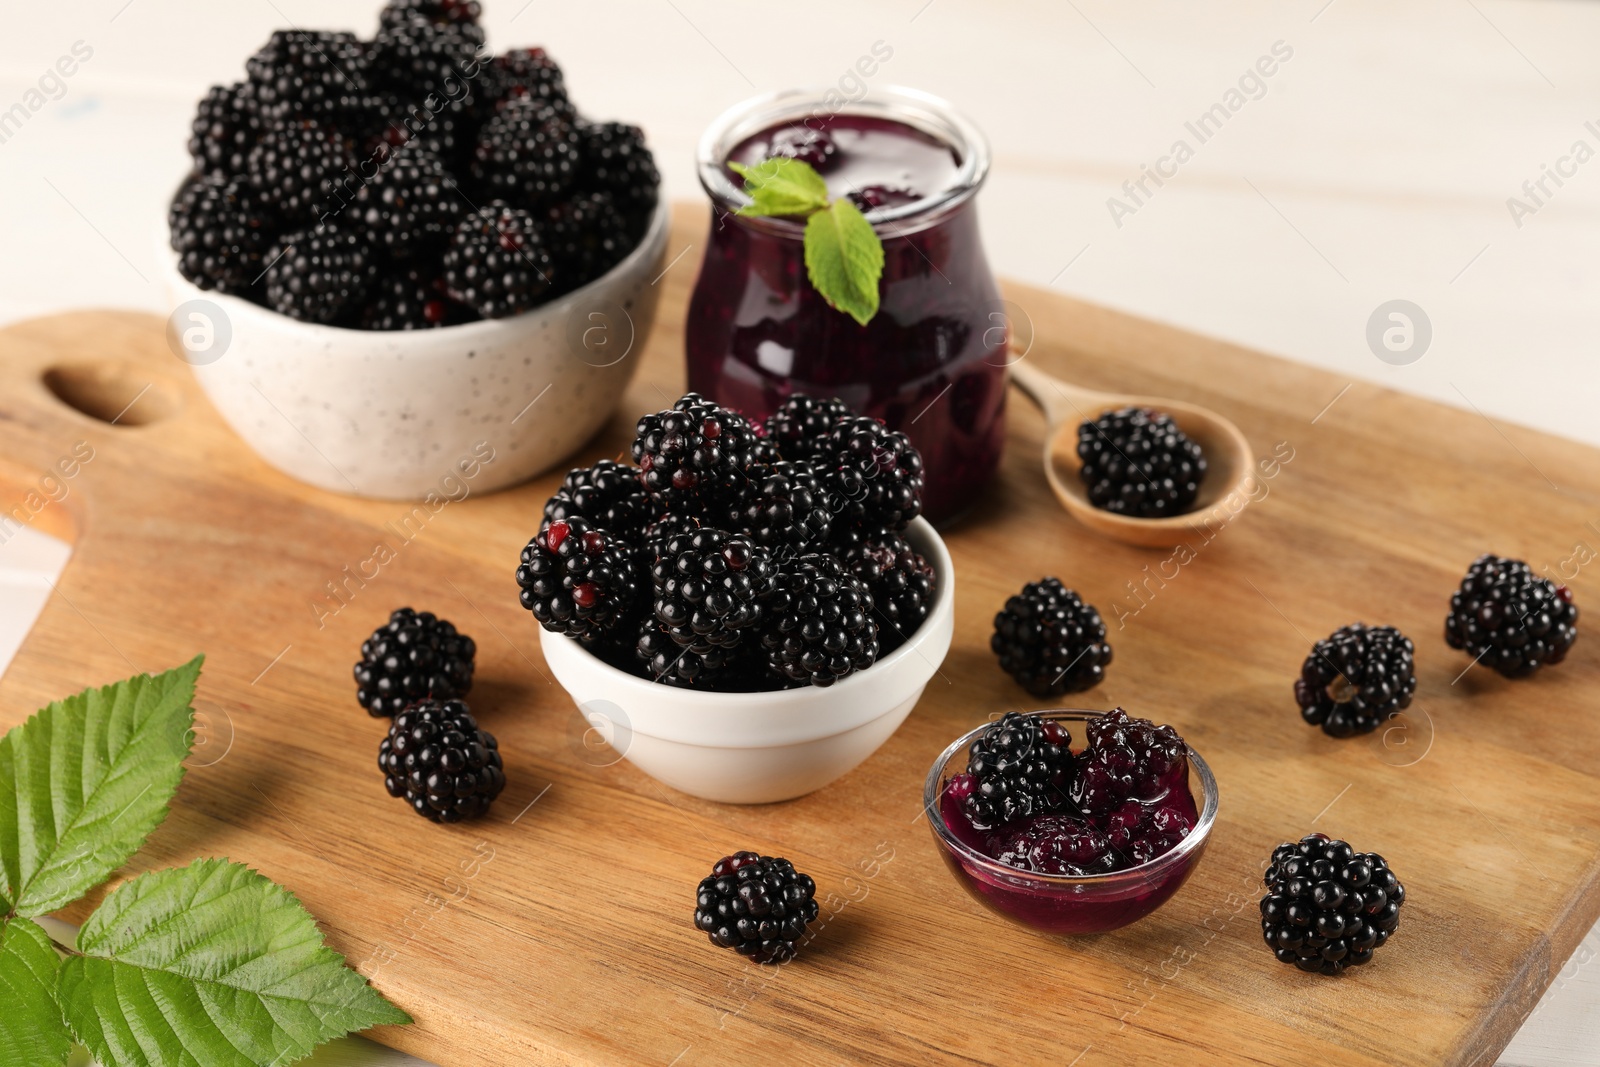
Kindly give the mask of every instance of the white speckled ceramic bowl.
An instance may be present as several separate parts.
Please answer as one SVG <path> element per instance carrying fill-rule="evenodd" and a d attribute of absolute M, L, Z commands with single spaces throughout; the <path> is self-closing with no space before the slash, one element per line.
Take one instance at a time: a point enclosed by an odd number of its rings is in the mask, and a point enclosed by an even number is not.
<path fill-rule="evenodd" d="M 955 582 L 952 561 L 941 538 L 926 521 L 918 519 L 904 535 L 935 569 L 938 585 L 933 610 L 906 643 L 868 668 L 828 688 L 811 687 L 764 693 L 702 693 L 654 683 L 608 665 L 570 639 L 541 629 L 541 646 L 550 669 L 596 734 L 611 750 L 657 780 L 686 793 L 718 802 L 750 804 L 789 800 L 820 789 L 855 768 L 888 740 L 906 718 L 947 654 L 953 636 Z"/>
<path fill-rule="evenodd" d="M 637 365 L 654 316 L 668 231 L 668 208 L 661 203 L 640 246 L 605 276 L 551 303 L 516 317 L 423 331 L 372 332 L 307 324 L 238 298 L 200 290 L 181 276 L 170 252 L 162 258 L 173 306 L 168 343 L 191 365 L 201 385 L 230 426 L 267 462 L 290 476 L 325 489 L 381 498 L 414 499 L 449 490 L 470 467 L 472 491 L 490 491 L 516 484 L 550 469 L 579 448 L 610 418 Z"/>

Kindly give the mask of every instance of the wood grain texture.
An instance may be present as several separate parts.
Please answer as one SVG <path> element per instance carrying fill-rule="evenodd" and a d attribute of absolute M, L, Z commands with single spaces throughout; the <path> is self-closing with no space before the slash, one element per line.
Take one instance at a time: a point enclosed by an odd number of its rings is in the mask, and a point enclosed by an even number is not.
<path fill-rule="evenodd" d="M 1029 360 L 1086 387 L 1190 398 L 1235 419 L 1263 456 L 1293 454 L 1235 521 L 1182 557 L 1101 540 L 1063 516 L 1040 475 L 1043 420 L 1013 393 L 1011 445 L 996 485 L 948 539 L 960 575 L 955 646 L 906 726 L 861 768 L 811 798 L 758 809 L 718 806 L 671 792 L 584 744 L 584 725 L 544 669 L 533 622 L 518 605 L 511 570 L 557 478 L 428 511 L 316 492 L 268 469 L 222 426 L 148 316 L 99 311 L 36 320 L 0 333 L 0 501 L 7 508 L 81 440 L 95 448 L 64 503 L 77 553 L 0 689 L 0 725 L 11 726 L 54 696 L 208 653 L 198 698 L 205 738 L 173 809 L 134 869 L 229 855 L 290 886 L 323 922 L 331 941 L 419 1022 L 377 1039 L 440 1063 L 714 1064 L 739 1056 L 805 1063 L 1477 1064 L 1491 1062 L 1600 911 L 1600 645 L 1588 634 L 1561 668 L 1515 684 L 1468 665 L 1440 636 L 1448 596 L 1470 559 L 1487 549 L 1556 567 L 1600 529 L 1600 454 L 1581 446 L 1364 385 L 1328 375 L 1040 291 L 1011 288 L 1037 333 Z M 1187 886 L 1153 917 L 1120 932 L 1065 941 L 1005 926 L 966 897 L 944 871 L 919 810 L 929 763 L 952 737 L 995 714 L 1036 705 L 999 672 L 986 646 L 993 613 L 1011 591 L 1052 572 L 1101 607 L 1117 654 L 1105 683 L 1080 701 L 1171 721 L 1210 762 L 1221 784 L 1221 812 L 1208 853 Z M 385 794 L 374 762 L 382 726 L 356 708 L 349 671 L 364 635 L 402 603 L 444 613 L 480 642 L 474 706 L 505 752 L 509 787 L 486 821 L 453 829 L 427 825 Z M 1337 981 L 1309 977 L 1271 960 L 1255 918 L 1261 866 L 1273 845 L 1317 829 L 1386 855 L 1409 889 L 1401 930 L 1370 966 Z M 716 858 L 739 847 L 786 855 L 815 877 L 833 913 L 808 953 L 783 968 L 759 969 L 709 946 L 690 923 L 694 885 Z M 1356 619 L 1398 625 L 1418 642 L 1420 687 L 1413 711 L 1388 734 L 1340 742 L 1300 725 L 1289 689 L 1310 641 Z M 680 394 L 682 321 L 695 253 L 665 275 L 666 297 L 640 373 L 606 432 L 574 461 L 619 454 L 638 415 Z M 45 369 L 73 362 L 120 364 L 133 390 L 147 383 L 173 414 L 142 426 L 110 426 L 67 409 L 40 383 Z M 702 212 L 680 212 L 668 258 L 703 237 Z M 1600 604 L 1600 565 L 1571 580 L 1580 604 Z"/>

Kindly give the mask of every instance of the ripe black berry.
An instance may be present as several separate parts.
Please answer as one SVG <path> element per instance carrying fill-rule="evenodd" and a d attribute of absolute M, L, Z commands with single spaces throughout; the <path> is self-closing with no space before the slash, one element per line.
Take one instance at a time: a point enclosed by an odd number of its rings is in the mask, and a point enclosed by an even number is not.
<path fill-rule="evenodd" d="M 891 535 L 882 540 L 858 546 L 844 552 L 841 558 L 855 576 L 865 582 L 873 598 L 880 643 L 880 657 L 897 648 L 919 628 L 931 609 L 934 601 L 936 575 L 931 565 L 902 537 Z"/>
<path fill-rule="evenodd" d="M 552 259 L 555 292 L 569 292 L 603 275 L 623 259 L 632 247 L 624 219 L 607 193 L 585 191 L 553 205 L 547 211 L 541 237 Z"/>
<path fill-rule="evenodd" d="M 259 138 L 263 125 L 253 87 L 249 82 L 213 86 L 198 105 L 191 129 L 192 133 L 188 148 L 196 170 L 203 174 L 220 174 L 232 177 L 245 177 L 248 155 Z"/>
<path fill-rule="evenodd" d="M 1563 660 L 1576 639 L 1577 608 L 1567 587 L 1536 576 L 1526 562 L 1486 554 L 1473 561 L 1452 600 L 1445 626 L 1446 642 L 1453 648 L 1464 650 L 1485 665 L 1510 678 L 1522 677 Z"/>
<path fill-rule="evenodd" d="M 735 510 L 735 527 L 747 530 L 754 541 L 768 548 L 801 552 L 817 550 L 827 541 L 833 517 L 827 506 L 829 500 L 823 475 L 816 465 L 808 461 L 780 462 L 753 465 L 748 472 L 749 483 Z"/>
<path fill-rule="evenodd" d="M 760 646 L 754 642 L 743 642 L 731 648 L 711 646 L 699 652 L 679 644 L 652 614 L 641 624 L 638 638 L 629 667 L 652 681 L 675 687 L 715 692 L 751 692 L 782 688 L 782 680 L 771 674 Z"/>
<path fill-rule="evenodd" d="M 476 312 L 450 298 L 441 279 L 428 280 L 413 270 L 380 278 L 370 290 L 368 300 L 360 315 L 360 325 L 363 329 L 383 331 L 427 329 L 460 324 L 478 319 Z"/>
<path fill-rule="evenodd" d="M 973 790 L 963 800 L 964 811 L 975 828 L 992 829 L 1019 818 L 1060 810 L 1066 804 L 1072 780 L 1073 764 L 1069 733 L 1060 723 L 1039 716 L 1010 712 L 984 730 L 970 745 L 967 772 L 974 780 Z"/>
<path fill-rule="evenodd" d="M 514 95 L 501 103 L 480 130 L 472 165 L 472 174 L 487 195 L 525 206 L 554 203 L 576 182 L 580 161 L 577 132 L 567 115 L 560 109 L 531 96 Z"/>
<path fill-rule="evenodd" d="M 498 56 L 485 70 L 482 75 L 489 88 L 488 96 L 493 101 L 498 102 L 513 96 L 525 96 L 542 103 L 560 108 L 570 107 L 561 68 L 541 47 L 510 50 Z"/>
<path fill-rule="evenodd" d="M 1381 855 L 1355 852 L 1348 844 L 1316 833 L 1296 843 L 1286 843 L 1275 849 L 1263 880 L 1267 892 L 1260 903 L 1264 939 L 1279 960 L 1309 972 L 1334 975 L 1352 966 L 1364 965 L 1397 929 L 1406 892 Z"/>
<path fill-rule="evenodd" d="M 546 503 L 543 514 L 546 521 L 578 517 L 631 543 L 640 542 L 645 530 L 661 517 L 659 504 L 645 490 L 639 479 L 639 470 L 604 458 L 591 467 L 575 468 L 569 472 L 556 494 Z"/>
<path fill-rule="evenodd" d="M 607 193 L 625 220 L 629 243 L 636 242 L 643 234 L 658 197 L 660 175 L 641 131 L 636 127 L 622 123 L 611 122 L 601 123 L 579 122 L 577 126 L 578 146 L 582 162 L 578 187 Z"/>
<path fill-rule="evenodd" d="M 670 409 L 640 418 L 631 450 L 646 489 L 663 497 L 670 504 L 696 502 L 698 511 L 710 503 L 736 499 L 747 483 L 746 471 L 754 461 L 757 438 L 755 430 L 742 416 L 724 409 L 693 393 L 686 394 Z"/>
<path fill-rule="evenodd" d="M 733 949 L 757 963 L 779 963 L 792 959 L 809 923 L 819 916 L 813 879 L 796 871 L 787 859 L 765 857 L 752 852 L 740 852 L 717 861 L 712 872 L 698 887 L 695 923 L 718 946 Z"/>
<path fill-rule="evenodd" d="M 631 616 L 642 594 L 632 551 L 614 540 L 610 534 L 577 517 L 550 522 L 524 548 L 516 575 L 521 591 L 521 602 L 545 629 L 590 643 L 618 630 Z"/>
<path fill-rule="evenodd" d="M 466 705 L 456 700 L 441 702 L 427 699 L 397 714 L 380 746 L 378 765 L 385 775 L 385 786 L 392 797 L 404 797 L 418 814 L 437 823 L 452 823 L 483 815 L 506 784 L 496 738 L 480 729 Z"/>
<path fill-rule="evenodd" d="M 738 646 L 762 621 L 762 597 L 768 591 L 772 570 L 766 551 L 744 539 L 717 529 L 703 528 L 666 539 L 656 549 L 651 570 L 656 619 L 678 645 L 704 655 L 714 648 L 730 649 Z"/>
<path fill-rule="evenodd" d="M 444 276 L 452 297 L 472 307 L 485 318 L 504 318 L 530 309 L 542 301 L 552 286 L 552 262 L 539 236 L 539 227 L 530 214 L 497 201 L 466 216 L 456 230 L 443 258 Z"/>
<path fill-rule="evenodd" d="M 869 417 L 850 416 L 837 422 L 824 446 L 824 456 L 836 466 L 836 480 L 843 502 L 834 522 L 836 529 L 886 528 L 899 532 L 921 513 L 923 480 L 921 456 L 905 434 L 889 430 L 881 423 Z"/>
<path fill-rule="evenodd" d="M 1098 611 L 1052 576 L 1026 585 L 1020 593 L 1008 599 L 1003 610 L 996 615 L 991 647 L 999 658 L 1000 666 L 1030 693 L 1043 699 L 1089 689 L 1103 680 L 1105 667 L 1112 661 L 1112 648 L 1106 641 L 1107 629 Z"/>
<path fill-rule="evenodd" d="M 1410 705 L 1417 685 L 1413 642 L 1391 626 L 1370 628 L 1358 623 L 1343 628 L 1315 644 L 1303 665 L 1300 678 L 1295 682 L 1295 697 L 1307 724 L 1321 726 L 1325 733 L 1340 738 L 1371 732 L 1387 719 Z"/>
<path fill-rule="evenodd" d="M 405 25 L 419 18 L 432 25 L 477 24 L 482 14 L 481 4 L 476 0 L 392 0 L 380 11 L 380 26 L 387 27 Z"/>
<path fill-rule="evenodd" d="M 785 459 L 795 460 L 819 457 L 826 453 L 829 435 L 838 424 L 854 414 L 842 401 L 796 394 L 789 398 L 770 415 L 765 425 L 768 436 Z"/>
<path fill-rule="evenodd" d="M 350 144 L 339 134 L 312 122 L 294 122 L 278 126 L 266 132 L 251 151 L 248 162 L 249 181 L 263 203 L 274 210 L 287 226 L 297 230 L 318 222 L 327 214 L 336 212 L 359 179 L 350 168 L 351 157 Z"/>
<path fill-rule="evenodd" d="M 245 181 L 220 175 L 192 180 L 183 186 L 172 203 L 169 215 L 171 246 L 179 255 L 179 272 L 199 288 L 237 294 L 248 293 L 261 278 L 272 239 L 273 222 L 268 211 Z"/>
<path fill-rule="evenodd" d="M 773 157 L 790 158 L 806 163 L 819 171 L 827 168 L 837 152 L 836 144 L 826 132 L 801 125 L 782 128 L 775 132 L 770 139 L 769 155 Z"/>
<path fill-rule="evenodd" d="M 1168 415 L 1143 408 L 1123 408 L 1080 425 L 1078 454 L 1082 462 L 1080 473 L 1092 505 L 1111 512 L 1141 518 L 1156 518 L 1182 514 L 1192 508 L 1207 467 L 1201 448 L 1188 438 Z"/>
<path fill-rule="evenodd" d="M 245 63 L 261 117 L 271 120 L 306 118 L 338 122 L 356 100 L 368 92 L 368 48 L 351 33 L 322 31 L 282 30 L 274 32 L 267 43 Z"/>
<path fill-rule="evenodd" d="M 354 668 L 358 702 L 374 717 L 392 717 L 411 704 L 424 699 L 446 700 L 462 697 L 471 691 L 476 644 L 447 621 L 406 607 L 393 611 L 388 622 L 374 631 L 361 647 L 361 659 Z"/>
<path fill-rule="evenodd" d="M 375 257 L 364 241 L 351 232 L 329 226 L 285 235 L 271 254 L 266 274 L 267 303 L 279 312 L 304 321 L 331 324 L 358 310 L 378 276 Z"/>
<path fill-rule="evenodd" d="M 473 21 L 429 18 L 425 15 L 397 11 L 380 29 L 371 46 L 372 79 L 381 87 L 420 101 L 431 94 L 442 96 L 448 91 L 460 92 L 459 85 L 471 83 L 464 76 L 478 69 L 478 53 L 485 43 L 484 31 Z"/>
<path fill-rule="evenodd" d="M 875 663 L 880 650 L 871 595 L 865 583 L 849 573 L 834 555 L 809 554 L 787 563 L 774 577 L 763 601 L 762 645 L 772 668 L 792 681 L 827 686 Z"/>
<path fill-rule="evenodd" d="M 371 243 L 384 249 L 391 258 L 401 261 L 440 252 L 453 233 L 465 212 L 465 204 L 454 187 L 454 181 L 438 158 L 421 150 L 408 149 L 393 153 L 357 191 L 352 211 Z"/>

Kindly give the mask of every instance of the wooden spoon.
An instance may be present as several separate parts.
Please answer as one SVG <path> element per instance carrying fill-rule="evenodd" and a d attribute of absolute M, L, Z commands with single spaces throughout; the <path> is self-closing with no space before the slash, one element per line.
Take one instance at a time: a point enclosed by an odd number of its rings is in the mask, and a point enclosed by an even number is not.
<path fill-rule="evenodd" d="M 1069 384 L 1020 361 L 1010 366 L 1011 380 L 1041 408 L 1052 427 L 1043 453 L 1046 479 L 1062 504 L 1076 519 L 1098 533 L 1127 543 L 1155 547 L 1173 547 L 1195 531 L 1213 535 L 1235 518 L 1247 504 L 1256 482 L 1254 457 L 1246 438 L 1234 423 L 1208 408 L 1166 398 L 1098 392 Z M 1181 430 L 1202 448 L 1208 467 L 1193 509 L 1183 514 L 1153 519 L 1127 517 L 1092 506 L 1078 472 L 1082 466 L 1077 453 L 1079 425 L 1108 411 L 1125 407 L 1142 407 L 1169 414 Z"/>

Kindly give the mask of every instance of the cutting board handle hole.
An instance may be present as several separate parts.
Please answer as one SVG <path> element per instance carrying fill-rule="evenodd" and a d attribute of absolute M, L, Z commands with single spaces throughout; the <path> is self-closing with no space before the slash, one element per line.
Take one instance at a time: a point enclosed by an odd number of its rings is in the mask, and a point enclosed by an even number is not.
<path fill-rule="evenodd" d="M 58 400 L 77 411 L 101 422 L 121 427 L 139 427 L 162 421 L 176 412 L 180 404 L 177 391 L 170 385 L 128 364 L 112 361 L 98 361 L 56 365 L 45 370 L 42 376 L 43 383 Z"/>

